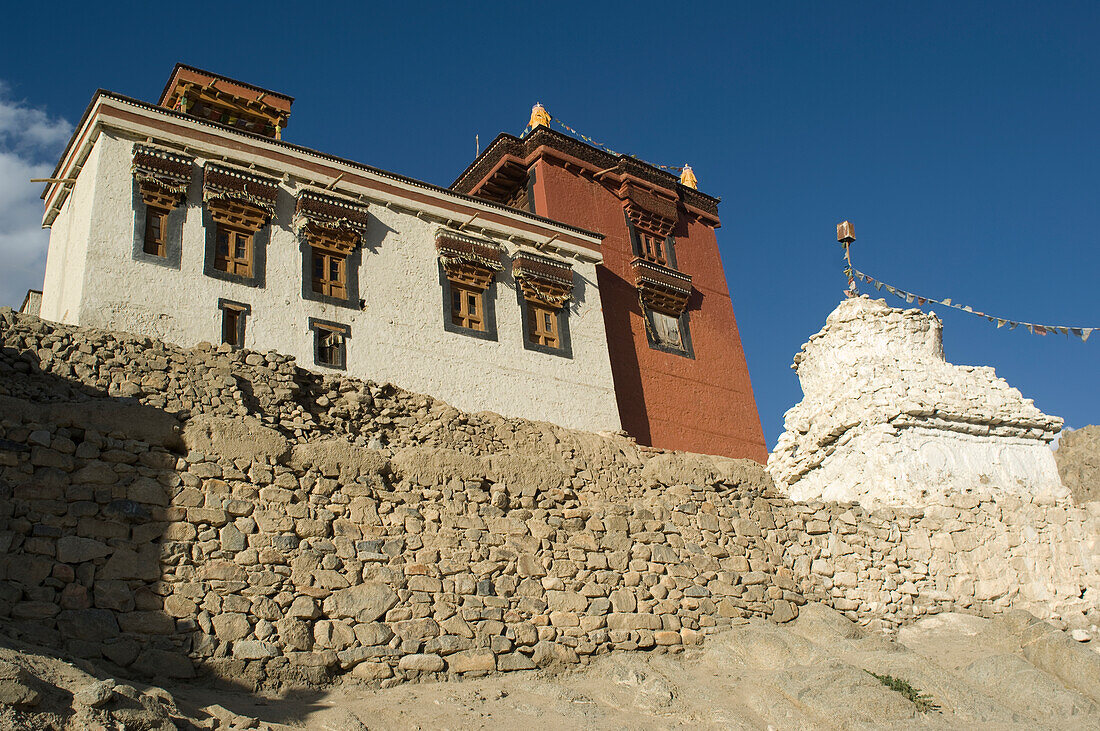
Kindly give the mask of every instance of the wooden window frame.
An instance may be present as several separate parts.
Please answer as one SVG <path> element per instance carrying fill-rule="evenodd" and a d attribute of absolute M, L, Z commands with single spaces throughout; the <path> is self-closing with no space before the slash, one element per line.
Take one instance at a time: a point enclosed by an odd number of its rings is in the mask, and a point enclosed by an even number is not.
<path fill-rule="evenodd" d="M 635 256 L 674 270 L 678 270 L 675 247 L 675 237 L 670 234 L 663 237 L 640 228 L 626 215 L 625 220 L 628 228 L 632 246 Z"/>
<path fill-rule="evenodd" d="M 316 246 L 310 246 L 310 257 L 311 289 L 314 294 L 344 300 L 348 299 L 348 257 L 346 253 Z M 331 275 L 331 268 L 334 263 L 337 267 L 337 273 L 334 279 Z M 321 263 L 321 275 L 318 276 L 316 268 L 319 259 Z"/>
<path fill-rule="evenodd" d="M 517 287 L 517 298 L 520 308 L 523 349 L 569 359 L 573 357 L 570 327 L 570 305 L 566 303 L 559 307 L 540 299 L 526 297 L 521 288 Z M 538 313 L 540 320 L 548 313 L 554 318 L 552 333 L 547 333 L 542 321 L 536 329 L 534 325 L 535 316 L 532 312 Z M 556 344 L 547 344 L 547 334 L 555 335 L 557 340 Z"/>
<path fill-rule="evenodd" d="M 228 344 L 234 347 L 243 348 L 245 343 L 245 336 L 247 325 L 247 320 L 251 313 L 251 307 L 247 304 L 224 299 L 218 299 L 218 306 L 222 313 L 221 324 L 221 334 L 220 341 L 224 344 Z M 227 329 L 231 320 L 235 320 L 234 327 L 234 342 L 230 342 L 227 338 Z"/>
<path fill-rule="evenodd" d="M 485 299 L 486 290 L 458 283 L 452 280 L 450 288 L 451 302 L 450 315 L 452 324 L 456 327 L 483 333 L 487 331 Z"/>
<path fill-rule="evenodd" d="M 553 308 L 543 303 L 528 300 L 527 308 L 527 317 L 528 323 L 527 336 L 529 343 L 556 350 L 561 348 L 561 338 L 559 322 L 561 308 Z"/>
<path fill-rule="evenodd" d="M 133 241 L 131 257 L 134 261 L 175 269 L 181 268 L 183 230 L 187 215 L 186 199 L 178 199 L 167 196 L 152 198 L 148 194 L 148 185 L 143 186 L 142 181 L 133 178 Z M 159 242 L 155 237 L 150 219 L 155 215 L 159 217 L 161 229 Z"/>
<path fill-rule="evenodd" d="M 638 229 L 636 232 L 638 238 L 639 248 L 639 256 L 647 260 L 658 264 L 664 266 L 668 263 L 665 252 L 665 246 L 666 240 L 643 230 Z"/>
<path fill-rule="evenodd" d="M 167 259 L 168 230 L 170 210 L 164 208 L 147 205 L 145 213 L 145 229 L 143 239 L 143 253 L 163 259 Z M 154 233 L 153 226 L 155 220 L 158 224 L 159 237 Z"/>
<path fill-rule="evenodd" d="M 497 341 L 496 304 L 496 278 L 490 273 L 480 278 L 449 274 L 440 262 L 439 267 L 439 279 L 442 295 L 442 304 L 443 326 L 445 331 L 484 340 Z M 471 295 L 477 298 L 480 312 L 473 313 L 475 322 L 480 314 L 480 327 L 470 327 L 471 315 L 468 305 Z M 463 293 L 462 304 L 467 305 L 455 314 L 455 291 Z"/>
<path fill-rule="evenodd" d="M 255 260 L 255 233 L 246 229 L 232 226 L 224 223 L 216 222 L 214 236 L 214 250 L 213 269 L 236 277 L 252 278 Z M 221 237 L 224 232 L 227 238 L 227 253 L 223 257 L 220 251 Z M 242 258 L 236 255 L 237 245 L 243 237 L 245 244 L 245 252 Z"/>

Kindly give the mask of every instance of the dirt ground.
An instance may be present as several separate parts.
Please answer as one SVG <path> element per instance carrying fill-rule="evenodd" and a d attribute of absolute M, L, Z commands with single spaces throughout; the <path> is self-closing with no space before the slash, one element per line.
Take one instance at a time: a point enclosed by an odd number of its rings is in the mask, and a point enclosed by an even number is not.
<path fill-rule="evenodd" d="M 862 630 L 841 615 L 823 606 L 809 605 L 795 622 L 782 626 L 756 619 L 709 638 L 704 646 L 675 655 L 632 653 L 602 656 L 587 666 L 495 675 L 459 681 L 402 685 L 387 689 L 371 689 L 348 681 L 324 690 L 298 690 L 266 696 L 196 684 L 153 686 L 96 675 L 94 670 L 10 645 L 0 650 L 0 726 L 18 729 L 98 729 L 240 728 L 357 731 L 364 729 L 513 729 L 730 728 L 734 729 L 875 728 L 1100 728 L 1100 653 L 1022 612 L 989 620 L 962 614 L 935 615 L 902 630 L 896 642 Z M 921 704 L 870 674 L 895 677 L 920 694 Z M 32 706 L 12 704 L 20 686 L 40 694 Z"/>

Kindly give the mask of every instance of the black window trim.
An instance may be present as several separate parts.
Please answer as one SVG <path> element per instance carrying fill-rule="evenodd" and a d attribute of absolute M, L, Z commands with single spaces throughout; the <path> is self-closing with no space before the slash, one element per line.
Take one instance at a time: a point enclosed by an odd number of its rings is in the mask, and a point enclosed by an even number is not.
<path fill-rule="evenodd" d="M 656 330 L 652 316 L 654 310 L 642 304 L 647 341 L 651 349 L 695 360 L 695 356 L 690 331 L 690 316 L 686 310 L 679 316 L 678 321 L 683 349 L 669 346 L 659 341 L 654 334 Z"/>
<path fill-rule="evenodd" d="M 558 332 L 561 345 L 555 348 L 531 342 L 528 309 L 530 303 L 524 296 L 521 288 L 517 286 L 516 291 L 520 309 L 522 329 L 522 338 L 524 349 L 536 352 L 568 359 L 573 358 L 569 320 L 570 301 L 557 308 L 558 326 Z"/>

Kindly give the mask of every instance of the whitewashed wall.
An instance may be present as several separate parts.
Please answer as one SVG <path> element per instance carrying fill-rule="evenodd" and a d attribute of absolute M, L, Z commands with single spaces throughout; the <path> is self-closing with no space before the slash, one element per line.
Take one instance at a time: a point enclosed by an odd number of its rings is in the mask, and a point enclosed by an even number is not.
<path fill-rule="evenodd" d="M 462 410 L 484 410 L 595 431 L 620 429 L 594 264 L 573 260 L 576 288 L 569 318 L 572 359 L 525 350 L 514 282 L 507 271 L 498 274 L 495 303 L 498 341 L 492 342 L 446 331 L 434 240 L 438 224 L 374 204 L 359 272 L 359 295 L 367 304 L 362 311 L 302 299 L 302 254 L 290 224 L 296 191 L 293 183 L 283 183 L 267 249 L 265 287 L 261 289 L 204 276 L 205 237 L 201 205 L 201 158 L 197 160 L 187 205 L 180 270 L 133 260 L 134 220 L 131 177 L 132 141 L 103 132 L 92 154 L 99 164 L 86 166 L 51 235 L 51 258 L 64 247 L 66 261 L 82 260 L 84 283 L 77 312 L 73 313 L 71 281 L 81 280 L 71 269 L 47 271 L 44 318 L 146 334 L 185 346 L 204 341 L 221 342 L 219 298 L 250 304 L 245 346 L 293 355 L 302 367 L 324 371 L 313 364 L 313 335 L 307 324 L 311 317 L 350 325 L 352 333 L 347 343 L 347 373 L 442 398 Z M 90 229 L 66 223 L 65 219 L 90 219 Z M 84 179 L 94 175 L 94 186 Z M 94 198 L 84 192 L 94 187 Z"/>
<path fill-rule="evenodd" d="M 68 324 L 80 324 L 81 302 L 86 273 L 88 246 L 91 239 L 95 196 L 101 180 L 99 165 L 102 147 L 97 145 L 88 157 L 66 204 L 52 225 L 46 263 L 40 317 Z"/>

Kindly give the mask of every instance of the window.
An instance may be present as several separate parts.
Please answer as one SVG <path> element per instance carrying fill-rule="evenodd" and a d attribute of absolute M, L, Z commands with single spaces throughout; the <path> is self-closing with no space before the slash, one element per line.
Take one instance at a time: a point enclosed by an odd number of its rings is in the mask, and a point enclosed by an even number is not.
<path fill-rule="evenodd" d="M 243 347 L 245 339 L 245 329 L 246 319 L 251 310 L 250 306 L 246 304 L 223 299 L 219 299 L 218 305 L 222 312 L 221 335 L 221 342 L 236 347 Z"/>
<path fill-rule="evenodd" d="M 679 319 L 670 315 L 661 312 L 653 311 L 651 315 L 656 340 L 663 346 L 679 349 L 683 349 L 683 341 Z"/>
<path fill-rule="evenodd" d="M 147 206 L 146 213 L 143 251 L 147 254 L 163 258 L 167 256 L 168 215 L 169 211 L 163 208 Z"/>
<path fill-rule="evenodd" d="M 641 230 L 637 230 L 637 234 L 639 243 L 639 255 L 646 259 L 663 265 L 667 263 L 664 251 L 664 238 L 658 237 Z"/>
<path fill-rule="evenodd" d="M 214 265 L 215 270 L 238 276 L 251 277 L 252 269 L 253 235 L 247 231 L 235 229 L 224 224 L 218 223 L 216 230 Z"/>
<path fill-rule="evenodd" d="M 334 367 L 343 368 L 345 355 L 343 333 L 338 331 L 319 328 L 317 334 L 316 360 L 318 364 Z"/>
<path fill-rule="evenodd" d="M 483 298 L 485 290 L 477 290 L 451 282 L 451 321 L 456 326 L 482 332 L 486 330 Z"/>
<path fill-rule="evenodd" d="M 225 309 L 223 314 L 222 342 L 239 348 L 242 344 L 239 331 L 243 319 L 239 311 L 232 309 Z"/>
<path fill-rule="evenodd" d="M 346 368 L 346 341 L 350 334 L 350 330 L 348 326 L 333 322 L 323 321 L 310 318 L 309 324 L 314 333 L 314 359 L 316 365 L 332 368 L 342 369 Z"/>
<path fill-rule="evenodd" d="M 347 299 L 347 259 L 345 255 L 311 246 L 312 252 L 312 289 L 314 293 L 343 299 Z"/>
<path fill-rule="evenodd" d="M 558 325 L 558 311 L 534 302 L 529 302 L 527 307 L 528 327 L 528 338 L 531 343 L 555 349 L 560 347 L 560 339 Z"/>
<path fill-rule="evenodd" d="M 687 311 L 678 316 L 659 311 L 646 306 L 642 309 L 649 348 L 671 354 L 694 359 L 694 354 L 689 325 L 689 317 Z"/>

